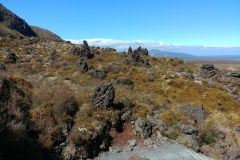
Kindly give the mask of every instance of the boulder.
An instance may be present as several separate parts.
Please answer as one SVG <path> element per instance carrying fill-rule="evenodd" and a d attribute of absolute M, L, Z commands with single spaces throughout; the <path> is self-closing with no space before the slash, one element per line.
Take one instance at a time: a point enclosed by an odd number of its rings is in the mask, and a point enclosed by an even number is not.
<path fill-rule="evenodd" d="M 7 60 L 7 62 L 12 63 L 16 63 L 17 57 L 15 54 L 11 53 L 9 53 L 6 58 Z"/>
<path fill-rule="evenodd" d="M 127 54 L 132 54 L 132 48 L 130 47 L 129 46 Z"/>
<path fill-rule="evenodd" d="M 141 62 L 142 60 L 138 51 L 136 50 L 134 50 L 132 54 L 132 61 L 135 62 Z"/>
<path fill-rule="evenodd" d="M 81 67 L 81 72 L 83 73 L 88 71 L 88 64 L 82 59 L 78 59 L 75 64 L 77 67 Z"/>
<path fill-rule="evenodd" d="M 232 72 L 231 75 L 233 77 L 235 77 L 240 78 L 240 71 L 234 71 L 236 72 Z"/>
<path fill-rule="evenodd" d="M 197 133 L 198 131 L 196 127 L 192 125 L 188 124 L 184 125 L 184 124 L 180 125 L 179 124 L 179 129 L 180 129 L 182 133 L 189 135 L 191 135 Z"/>
<path fill-rule="evenodd" d="M 90 75 L 97 78 L 104 79 L 106 77 L 106 73 L 100 70 L 94 69 L 90 72 L 89 71 L 89 75 Z"/>
<path fill-rule="evenodd" d="M 95 89 L 91 99 L 91 103 L 92 101 L 94 105 L 100 108 L 105 108 L 105 109 L 111 106 L 113 102 L 115 95 L 115 91 L 113 86 L 112 83 L 107 83 L 109 84 L 103 84 L 99 86 Z"/>
<path fill-rule="evenodd" d="M 205 78 L 209 78 L 217 74 L 217 71 L 213 64 L 203 64 L 201 68 L 202 72 L 202 76 Z"/>
<path fill-rule="evenodd" d="M 145 138 L 149 138 L 151 136 L 152 132 L 151 125 L 146 121 L 141 118 L 138 118 L 135 123 L 135 127 L 136 131 L 138 131 L 140 133 L 141 137 L 145 139 Z"/>

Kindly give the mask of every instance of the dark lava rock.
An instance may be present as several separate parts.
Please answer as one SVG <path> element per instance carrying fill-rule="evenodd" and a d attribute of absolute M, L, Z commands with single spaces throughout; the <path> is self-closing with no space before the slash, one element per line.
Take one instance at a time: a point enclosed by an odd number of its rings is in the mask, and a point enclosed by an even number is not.
<path fill-rule="evenodd" d="M 138 51 L 136 50 L 134 50 L 132 54 L 132 61 L 135 62 L 141 62 L 142 60 Z"/>
<path fill-rule="evenodd" d="M 138 51 L 139 54 L 148 55 L 148 50 L 145 48 L 143 48 L 140 46 L 135 50 Z"/>
<path fill-rule="evenodd" d="M 203 105 L 200 105 L 197 107 L 190 106 L 189 104 L 185 104 L 181 106 L 180 105 L 180 109 L 184 111 L 188 116 L 196 116 L 194 117 L 198 120 L 202 120 L 205 119 L 205 118 L 207 114 L 204 110 Z"/>
<path fill-rule="evenodd" d="M 129 46 L 127 54 L 132 54 L 132 48 L 130 47 Z"/>
<path fill-rule="evenodd" d="M 183 60 L 182 59 L 178 59 L 178 64 L 183 64 Z"/>
<path fill-rule="evenodd" d="M 232 77 L 236 77 L 240 78 L 240 71 L 234 71 L 236 72 L 232 72 L 231 75 Z"/>
<path fill-rule="evenodd" d="M 79 56 L 82 57 L 88 57 L 86 58 L 90 59 L 94 57 L 94 53 L 90 52 L 90 51 L 87 41 L 84 40 L 83 43 L 83 47 L 81 48 L 77 47 L 72 50 L 71 53 L 73 55 Z"/>
<path fill-rule="evenodd" d="M 5 71 L 6 70 L 5 63 L 6 62 L 0 62 L 0 71 Z"/>
<path fill-rule="evenodd" d="M 112 83 L 107 83 L 109 84 L 103 84 L 97 87 L 94 92 L 92 96 L 91 100 L 93 103 L 95 105 L 100 108 L 105 108 L 105 109 L 112 105 L 115 95 L 115 91 L 113 86 Z"/>
<path fill-rule="evenodd" d="M 217 74 L 217 71 L 213 64 L 203 64 L 201 68 L 202 70 L 202 76 L 205 78 L 209 78 Z"/>
<path fill-rule="evenodd" d="M 100 49 L 103 50 L 107 52 L 115 52 L 117 51 L 113 48 L 107 47 L 108 48 L 104 48 Z"/>
<path fill-rule="evenodd" d="M 104 79 L 106 77 L 106 73 L 100 70 L 94 69 L 92 70 L 94 71 L 89 72 L 89 76 L 90 75 L 97 78 Z"/>
<path fill-rule="evenodd" d="M 136 122 L 135 123 L 135 127 L 136 131 L 138 131 L 140 133 L 141 137 L 145 139 L 145 138 L 149 138 L 151 136 L 152 132 L 151 125 L 146 121 L 141 118 L 138 118 Z"/>
<path fill-rule="evenodd" d="M 81 72 L 83 73 L 88 71 L 88 64 L 82 59 L 78 59 L 75 64 L 77 67 L 81 67 Z"/>
<path fill-rule="evenodd" d="M 7 62 L 14 63 L 16 63 L 17 57 L 15 54 L 11 53 L 9 53 L 6 58 L 7 58 Z"/>

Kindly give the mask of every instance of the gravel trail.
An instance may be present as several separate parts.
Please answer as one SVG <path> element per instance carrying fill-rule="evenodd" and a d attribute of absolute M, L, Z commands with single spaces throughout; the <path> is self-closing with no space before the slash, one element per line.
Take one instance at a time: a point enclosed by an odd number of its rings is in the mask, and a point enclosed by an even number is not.
<path fill-rule="evenodd" d="M 118 153 L 110 153 L 110 152 L 102 154 L 98 157 L 93 160 L 128 160 L 129 157 L 133 155 L 137 155 L 150 160 L 212 160 L 212 159 L 201 154 L 197 153 L 192 150 L 182 146 L 178 144 L 168 144 L 160 147 L 156 147 L 149 149 L 137 148 L 133 148 L 135 149 L 131 151 L 126 149 Z"/>

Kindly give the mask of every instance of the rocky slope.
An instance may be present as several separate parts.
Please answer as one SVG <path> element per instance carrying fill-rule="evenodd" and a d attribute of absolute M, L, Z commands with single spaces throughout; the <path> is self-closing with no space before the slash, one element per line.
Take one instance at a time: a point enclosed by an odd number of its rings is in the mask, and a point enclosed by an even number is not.
<path fill-rule="evenodd" d="M 62 39 L 60 37 L 49 31 L 38 27 L 33 26 L 29 26 L 27 22 L 6 8 L 1 4 L 0 5 L 0 36 L 17 37 L 26 36 L 33 37 L 37 37 L 44 38 L 49 40 L 58 41 L 62 41 Z"/>
<path fill-rule="evenodd" d="M 117 52 L 112 48 L 102 48 L 91 46 L 85 41 L 80 45 L 63 42 L 57 42 L 35 37 L 23 37 L 22 39 L 1 37 L 0 42 L 0 80 L 1 84 L 0 95 L 0 158 L 5 159 L 42 159 L 84 159 L 97 157 L 101 152 L 112 151 L 116 148 L 124 149 L 130 147 L 131 151 L 136 146 L 143 146 L 149 149 L 167 144 L 180 144 L 195 151 L 215 159 L 237 159 L 240 155 L 240 121 L 239 117 L 240 109 L 240 71 L 220 70 L 212 64 L 203 64 L 201 68 L 177 58 L 161 57 L 154 57 L 148 56 L 148 50 L 140 47 L 135 50 L 129 48 L 128 52 Z"/>

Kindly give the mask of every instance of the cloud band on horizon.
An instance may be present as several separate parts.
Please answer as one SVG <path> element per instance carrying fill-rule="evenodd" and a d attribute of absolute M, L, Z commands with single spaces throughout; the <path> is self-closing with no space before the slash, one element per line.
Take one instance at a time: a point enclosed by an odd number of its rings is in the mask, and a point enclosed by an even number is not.
<path fill-rule="evenodd" d="M 199 45 L 191 46 L 172 44 L 158 41 L 140 40 L 118 40 L 110 39 L 96 38 L 92 38 L 94 39 L 83 39 L 79 40 L 69 39 L 65 39 L 66 41 L 70 41 L 75 44 L 82 44 L 84 40 L 86 40 L 90 46 L 101 47 L 105 48 L 106 47 L 110 47 L 115 49 L 118 51 L 127 51 L 128 47 L 130 46 L 134 49 L 135 49 L 140 46 L 144 48 L 147 48 L 149 51 L 153 49 L 162 50 L 172 52 L 179 52 L 186 53 L 199 56 L 200 55 L 205 55 L 203 56 L 210 55 L 240 55 L 240 47 L 234 47 L 214 46 L 209 46 Z"/>

